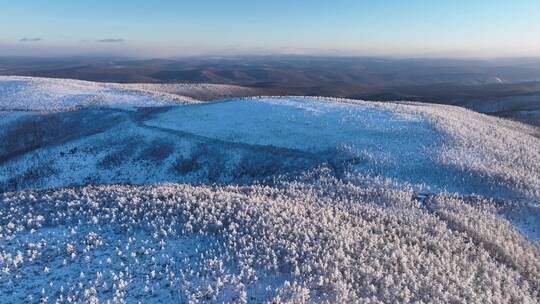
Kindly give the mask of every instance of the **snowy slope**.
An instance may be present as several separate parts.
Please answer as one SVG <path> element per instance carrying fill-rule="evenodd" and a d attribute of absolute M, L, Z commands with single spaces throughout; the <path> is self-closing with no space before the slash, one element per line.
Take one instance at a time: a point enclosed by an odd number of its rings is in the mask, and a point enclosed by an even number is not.
<path fill-rule="evenodd" d="M 468 194 L 478 193 L 491 196 L 516 199 L 521 196 L 538 199 L 540 195 L 540 139 L 529 134 L 523 125 L 489 117 L 456 107 L 408 103 L 395 104 L 291 97 L 287 98 L 264 98 L 178 107 L 157 116 L 144 124 L 226 141 L 293 149 L 316 154 L 348 155 L 355 163 L 350 167 L 354 171 L 418 185 L 425 185 L 428 191 L 447 191 Z"/>
<path fill-rule="evenodd" d="M 536 128 L 451 106 L 402 102 L 386 103 L 310 97 L 232 98 L 221 102 L 201 103 L 187 96 L 233 96 L 242 92 L 242 88 L 195 85 L 122 85 L 6 76 L 0 81 L 0 297 L 8 302 L 34 302 L 39 300 L 156 302 L 362 302 L 370 299 L 385 302 L 507 302 L 534 303 L 540 295 L 540 228 L 540 139 Z"/>
<path fill-rule="evenodd" d="M 192 101 L 191 98 L 169 94 L 159 94 L 134 90 L 130 90 L 118 88 L 114 85 L 75 80 L 4 76 L 0 76 L 0 110 L 23 110 L 46 111 L 56 111 L 92 105 L 99 106 L 120 106 L 124 105 L 133 106 L 152 106 L 169 105 Z"/>
<path fill-rule="evenodd" d="M 382 183 L 365 188 L 339 182 L 324 175 L 320 178 L 303 180 L 271 186 L 221 187 L 182 185 L 147 186 L 105 186 L 49 191 L 0 194 L 2 232 L 0 240 L 0 262 L 2 266 L 0 289 L 2 299 L 8 303 L 45 301 L 100 302 L 188 303 L 352 303 L 357 302 L 414 303 L 535 303 L 540 294 L 540 248 L 525 239 L 505 221 L 498 218 L 490 201 L 479 199 L 469 201 L 454 197 L 438 196 L 419 204 L 410 192 L 388 190 Z"/>
<path fill-rule="evenodd" d="M 236 99 L 217 103 L 184 105 L 164 108 L 152 108 L 181 102 L 178 95 L 155 95 L 156 85 L 118 89 L 116 84 L 100 84 L 79 81 L 16 77 L 5 77 L 0 82 L 0 105 L 11 110 L 2 112 L 1 121 L 3 135 L 0 182 L 5 190 L 58 187 L 75 184 L 98 183 L 217 182 L 248 182 L 253 179 L 293 171 L 303 171 L 322 165 L 330 165 L 340 177 L 359 174 L 386 179 L 400 187 L 412 187 L 420 192 L 435 193 L 446 191 L 464 195 L 479 194 L 501 199 L 520 200 L 537 200 L 540 195 L 540 140 L 535 134 L 536 128 L 450 106 L 408 103 L 383 103 L 333 99 L 291 97 Z M 16 108 L 31 110 L 54 110 L 59 112 L 30 117 Z M 41 142 L 34 147 L 25 146 L 34 144 L 33 135 Z M 79 111 L 61 112 L 75 107 Z M 138 108 L 125 111 L 125 106 Z M 101 109 L 85 108 L 100 105 Z M 39 175 L 42 170 L 50 173 Z"/>
<path fill-rule="evenodd" d="M 4 169 L 0 177 L 0 183 L 7 189 L 18 189 L 59 187 L 73 184 L 100 183 L 217 182 L 244 182 L 274 174 L 306 170 L 324 164 L 330 165 L 339 176 L 360 174 L 390 180 L 400 187 L 412 187 L 421 192 L 435 193 L 443 191 L 456 192 L 463 195 L 478 194 L 509 200 L 537 200 L 540 192 L 540 157 L 538 153 L 539 139 L 528 134 L 525 126 L 489 117 L 455 107 L 418 104 L 390 104 L 306 98 L 258 98 L 169 108 L 128 111 L 120 109 L 89 109 L 32 117 L 4 129 L 4 153 L 13 152 L 1 165 Z M 9 147 L 20 132 L 35 133 L 45 141 L 42 148 L 26 150 L 22 147 Z M 45 158 L 50 174 L 41 176 L 31 173 L 39 169 Z M 54 134 L 43 135 L 41 129 L 49 130 Z"/>

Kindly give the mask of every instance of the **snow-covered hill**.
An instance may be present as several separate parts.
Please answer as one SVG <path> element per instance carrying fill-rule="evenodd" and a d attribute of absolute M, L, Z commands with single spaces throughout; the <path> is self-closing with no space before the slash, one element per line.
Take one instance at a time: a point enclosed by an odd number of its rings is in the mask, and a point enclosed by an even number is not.
<path fill-rule="evenodd" d="M 0 265 L 5 270 L 0 278 L 1 295 L 14 302 L 63 297 L 79 301 L 96 298 L 153 301 L 233 301 L 261 302 L 274 299 L 320 302 L 354 302 L 372 298 L 387 302 L 423 301 L 428 302 L 533 302 L 539 295 L 540 139 L 537 128 L 451 106 L 401 102 L 385 103 L 309 97 L 232 98 L 215 102 L 198 101 L 252 93 L 241 87 L 196 85 L 126 85 L 4 76 L 0 80 L 0 194 Z"/>
<path fill-rule="evenodd" d="M 185 103 L 192 103 L 201 100 L 209 100 L 240 96 L 246 96 L 256 94 L 253 89 L 230 85 L 196 84 L 128 84 L 100 83 L 76 80 L 10 76 L 0 76 L 0 111 L 11 110 L 56 111 L 71 109 L 88 106 L 137 106 L 141 107 L 173 105 Z"/>
<path fill-rule="evenodd" d="M 479 194 L 501 199 L 522 200 L 537 200 L 540 195 L 540 139 L 530 134 L 531 127 L 479 114 L 456 107 L 408 103 L 379 103 L 324 99 L 284 97 L 229 100 L 215 103 L 166 107 L 145 107 L 128 110 L 114 107 L 88 107 L 73 111 L 32 115 L 14 113 L 15 120 L 5 113 L 0 148 L 0 184 L 4 190 L 15 190 L 109 183 L 149 184 L 167 182 L 212 183 L 248 182 L 273 175 L 305 171 L 320 166 L 330 166 L 338 177 L 361 174 L 386 179 L 401 187 L 411 187 L 421 192 L 437 193 L 443 191 L 456 192 L 464 195 Z"/>

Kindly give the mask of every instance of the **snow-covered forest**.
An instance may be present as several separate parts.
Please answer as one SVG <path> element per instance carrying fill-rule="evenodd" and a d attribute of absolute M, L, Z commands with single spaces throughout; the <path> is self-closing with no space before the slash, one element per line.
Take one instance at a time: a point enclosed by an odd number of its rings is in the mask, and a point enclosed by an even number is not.
<path fill-rule="evenodd" d="M 0 298 L 7 303 L 31 302 L 205 303 L 537 303 L 540 298 L 540 135 L 538 128 L 452 106 L 409 102 L 377 102 L 315 97 L 237 97 L 254 95 L 245 87 L 198 84 L 184 85 L 128 85 L 70 80 L 0 76 Z"/>

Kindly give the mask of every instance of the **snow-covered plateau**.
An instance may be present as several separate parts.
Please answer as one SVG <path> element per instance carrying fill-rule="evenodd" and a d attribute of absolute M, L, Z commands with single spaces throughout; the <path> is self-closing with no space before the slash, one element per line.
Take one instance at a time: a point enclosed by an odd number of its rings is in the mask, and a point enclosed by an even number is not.
<path fill-rule="evenodd" d="M 0 76 L 0 298 L 2 303 L 39 302 L 220 303 L 538 303 L 540 296 L 540 129 L 453 106 L 408 102 L 378 102 L 312 97 L 238 97 L 254 95 L 250 88 L 202 84 L 169 85 L 96 83 L 74 80 Z"/>

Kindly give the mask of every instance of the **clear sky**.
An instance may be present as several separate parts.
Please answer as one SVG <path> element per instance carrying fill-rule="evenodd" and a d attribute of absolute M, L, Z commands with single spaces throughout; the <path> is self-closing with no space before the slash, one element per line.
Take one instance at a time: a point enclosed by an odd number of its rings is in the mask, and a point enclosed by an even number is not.
<path fill-rule="evenodd" d="M 540 56 L 540 0 L 271 0 L 143 0 L 0 0 L 0 55 L 14 55 L 109 54 L 135 56 L 160 57 L 195 55 L 294 53 L 313 54 L 434 56 Z"/>

